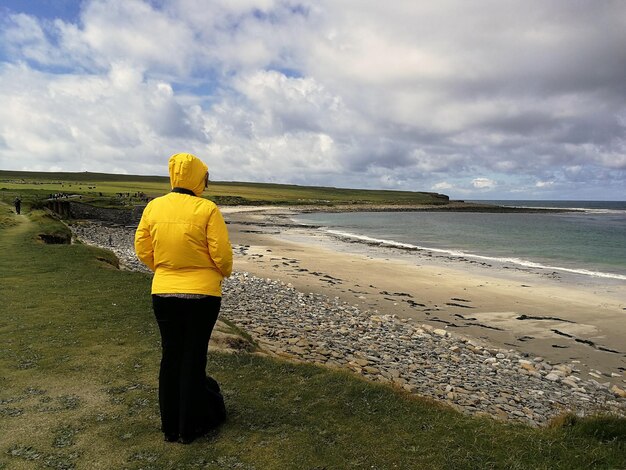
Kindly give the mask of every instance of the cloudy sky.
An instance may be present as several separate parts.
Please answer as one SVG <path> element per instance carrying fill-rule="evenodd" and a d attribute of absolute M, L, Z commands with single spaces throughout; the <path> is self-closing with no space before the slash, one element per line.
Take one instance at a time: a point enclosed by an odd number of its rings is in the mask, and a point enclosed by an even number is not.
<path fill-rule="evenodd" d="M 137 174 L 166 174 L 166 161 L 173 152 L 192 151 L 208 163 L 212 179 L 355 187 L 438 191 L 459 199 L 626 199 L 626 2 L 619 0 L 557 0 L 537 2 L 502 0 L 390 0 L 0 0 L 0 169 L 52 171 L 90 171 Z"/>

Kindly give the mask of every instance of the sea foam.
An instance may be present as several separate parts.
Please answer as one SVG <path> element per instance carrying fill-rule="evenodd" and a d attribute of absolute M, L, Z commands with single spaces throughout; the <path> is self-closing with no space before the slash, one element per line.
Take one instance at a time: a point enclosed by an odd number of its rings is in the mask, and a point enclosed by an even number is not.
<path fill-rule="evenodd" d="M 405 243 L 392 240 L 374 238 L 368 236 L 335 230 L 327 229 L 326 232 L 340 238 L 374 245 L 413 251 L 425 251 L 449 256 L 459 258 L 468 258 L 501 263 L 508 263 L 520 266 L 545 270 L 558 271 L 601 278 L 605 278 L 622 280 L 626 280 L 626 275 L 589 270 L 546 265 L 532 261 L 513 257 L 493 257 L 464 252 L 459 250 L 446 249 L 427 247 Z"/>

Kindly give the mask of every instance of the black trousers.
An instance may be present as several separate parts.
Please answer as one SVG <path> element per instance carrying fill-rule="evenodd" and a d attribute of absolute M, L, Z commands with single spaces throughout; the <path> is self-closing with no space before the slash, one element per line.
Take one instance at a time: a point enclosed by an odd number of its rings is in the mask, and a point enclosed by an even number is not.
<path fill-rule="evenodd" d="M 199 299 L 186 299 L 153 295 L 153 308 L 160 330 L 162 345 L 162 355 L 159 378 L 159 400 L 163 433 L 167 435 L 184 437 L 196 435 L 205 429 L 207 414 L 205 401 L 207 350 L 209 340 L 220 310 L 221 298 L 211 296 Z"/>

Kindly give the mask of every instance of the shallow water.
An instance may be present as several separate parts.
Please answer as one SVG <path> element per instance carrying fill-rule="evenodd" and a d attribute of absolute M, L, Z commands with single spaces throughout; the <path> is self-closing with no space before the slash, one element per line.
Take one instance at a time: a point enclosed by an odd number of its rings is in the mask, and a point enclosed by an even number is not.
<path fill-rule="evenodd" d="M 295 219 L 299 222 L 322 225 L 326 231 L 352 240 L 385 245 L 406 249 L 424 249 L 447 254 L 453 256 L 505 262 L 542 269 L 569 272 L 599 278 L 626 280 L 626 203 L 594 203 L 595 207 L 583 207 L 580 201 L 557 201 L 565 207 L 578 208 L 576 212 L 560 213 L 505 213 L 427 212 L 365 212 L 301 214 Z M 539 201 L 538 207 L 555 207 L 546 204 L 550 201 Z M 530 201 L 507 201 L 511 205 Z"/>

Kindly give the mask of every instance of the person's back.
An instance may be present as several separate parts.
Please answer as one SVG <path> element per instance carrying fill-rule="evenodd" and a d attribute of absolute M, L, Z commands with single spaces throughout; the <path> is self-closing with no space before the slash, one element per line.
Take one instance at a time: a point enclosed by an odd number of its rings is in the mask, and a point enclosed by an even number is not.
<path fill-rule="evenodd" d="M 180 193 L 173 192 L 150 201 L 144 212 L 144 222 L 149 225 L 149 234 L 152 241 L 152 251 L 153 267 L 155 272 L 152 294 L 173 293 L 195 293 L 221 296 L 221 279 L 230 275 L 232 267 L 232 256 L 229 246 L 219 241 L 228 239 L 226 229 L 221 214 L 214 203 L 204 199 Z M 138 251 L 140 258 L 142 254 Z"/>

